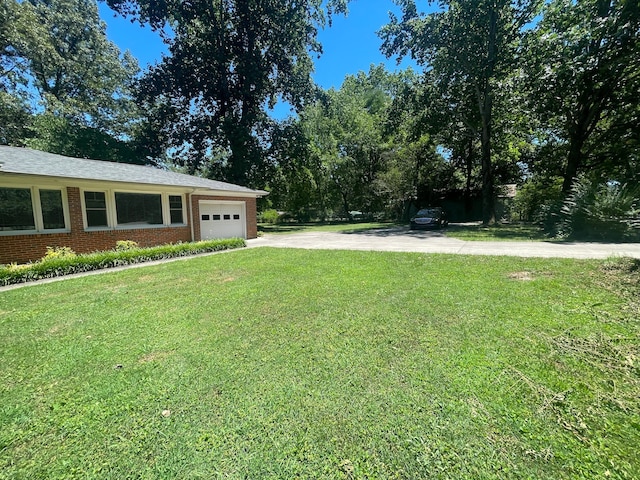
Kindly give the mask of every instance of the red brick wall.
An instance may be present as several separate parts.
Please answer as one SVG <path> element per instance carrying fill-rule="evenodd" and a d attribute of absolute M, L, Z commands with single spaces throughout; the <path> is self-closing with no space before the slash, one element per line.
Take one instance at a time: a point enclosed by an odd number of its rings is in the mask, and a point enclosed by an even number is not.
<path fill-rule="evenodd" d="M 258 234 L 257 225 L 257 198 L 248 198 L 245 201 L 246 205 L 247 239 L 257 238 Z"/>
<path fill-rule="evenodd" d="M 75 187 L 67 187 L 71 231 L 67 233 L 13 235 L 0 236 L 0 264 L 17 263 L 24 263 L 42 258 L 46 252 L 46 247 L 69 247 L 77 253 L 87 253 L 95 251 L 113 249 L 119 240 L 132 240 L 144 247 L 171 243 L 191 241 L 191 226 L 146 228 L 119 230 L 84 231 L 83 217 L 81 204 L 80 189 Z M 243 201 L 246 205 L 246 226 L 247 238 L 257 238 L 256 198 L 237 198 L 214 196 L 193 195 L 191 205 L 186 206 L 193 209 L 193 218 L 188 210 L 186 224 L 194 218 L 194 240 L 200 240 L 199 200 L 222 200 Z"/>
<path fill-rule="evenodd" d="M 151 246 L 170 243 L 191 241 L 191 230 L 189 226 L 148 228 L 122 230 L 84 231 L 79 188 L 67 187 L 67 193 L 71 226 L 70 233 L 34 234 L 0 236 L 0 264 L 15 263 L 24 263 L 42 258 L 46 252 L 46 247 L 69 247 L 77 253 L 86 253 L 94 251 L 113 249 L 119 240 L 134 240 L 142 246 Z"/>

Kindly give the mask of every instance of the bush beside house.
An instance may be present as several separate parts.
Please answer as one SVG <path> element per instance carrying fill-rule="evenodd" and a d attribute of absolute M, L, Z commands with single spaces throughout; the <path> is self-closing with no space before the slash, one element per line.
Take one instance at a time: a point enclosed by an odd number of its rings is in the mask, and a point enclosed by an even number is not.
<path fill-rule="evenodd" d="M 134 242 L 123 242 L 114 250 L 97 252 L 86 254 L 75 254 L 69 247 L 49 248 L 46 255 L 38 262 L 21 265 L 13 264 L 0 266 L 0 286 L 3 286 L 54 277 L 152 261 L 200 254 L 244 247 L 246 243 L 242 238 L 233 238 L 174 244 L 145 248 L 136 247 Z"/>

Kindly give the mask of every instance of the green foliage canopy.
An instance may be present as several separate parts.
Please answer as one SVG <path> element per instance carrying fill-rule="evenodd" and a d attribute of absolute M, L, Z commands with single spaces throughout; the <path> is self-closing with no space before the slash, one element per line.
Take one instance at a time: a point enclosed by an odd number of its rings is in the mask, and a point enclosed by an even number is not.
<path fill-rule="evenodd" d="M 495 140 L 495 110 L 497 101 L 503 93 L 501 87 L 506 81 L 514 67 L 517 49 L 524 28 L 537 12 L 539 0 L 502 0 L 496 1 L 474 0 L 448 0 L 440 3 L 441 9 L 427 15 L 419 13 L 416 0 L 399 0 L 403 14 L 401 19 L 392 15 L 390 24 L 383 28 L 381 35 L 384 40 L 383 50 L 389 55 L 396 54 L 403 56 L 409 54 L 429 70 L 433 81 L 456 115 L 472 133 L 479 135 L 481 144 L 481 168 L 484 224 L 495 222 L 493 144 Z"/>
<path fill-rule="evenodd" d="M 96 0 L 31 0 L 27 1 L 7 0 L 0 8 L 0 113 L 5 121 L 1 135 L 3 143 L 26 144 L 35 148 L 68 155 L 111 160 L 136 160 L 136 153 L 124 147 L 139 117 L 133 100 L 133 86 L 139 70 L 137 62 L 128 52 L 122 54 L 116 45 L 106 38 L 106 24 L 99 19 Z"/>
<path fill-rule="evenodd" d="M 313 69 L 312 54 L 321 54 L 321 47 L 317 40 L 317 29 L 325 24 L 333 13 L 346 11 L 346 0 L 304 0 L 197 0 L 189 2 L 170 0 L 159 2 L 148 0 L 107 0 L 108 5 L 124 14 L 128 14 L 161 30 L 169 47 L 169 55 L 150 70 L 143 80 L 144 97 L 147 103 L 158 108 L 156 119 L 169 146 L 175 149 L 178 161 L 195 173 L 208 159 L 210 172 L 220 178 L 237 183 L 250 184 L 255 180 L 250 173 L 261 163 L 263 153 L 269 143 L 271 125 L 264 110 L 279 100 L 285 100 L 299 110 L 314 91 L 310 76 Z"/>
<path fill-rule="evenodd" d="M 640 5 L 637 1 L 623 0 L 581 0 L 577 2 L 566 0 L 556 0 L 546 5 L 543 18 L 528 37 L 526 53 L 530 106 L 540 120 L 549 138 L 562 140 L 560 154 L 564 156 L 563 175 L 563 192 L 567 195 L 580 172 L 596 169 L 604 177 L 612 175 L 621 181 L 640 173 L 637 161 L 639 150 L 638 136 L 640 81 Z"/>

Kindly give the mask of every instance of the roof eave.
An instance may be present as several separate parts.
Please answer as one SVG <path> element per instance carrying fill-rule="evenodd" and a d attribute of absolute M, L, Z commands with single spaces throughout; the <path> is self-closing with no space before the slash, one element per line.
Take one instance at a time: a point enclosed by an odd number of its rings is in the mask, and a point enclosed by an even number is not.
<path fill-rule="evenodd" d="M 190 191 L 195 194 L 223 196 L 228 197 L 250 197 L 259 198 L 270 193 L 262 190 L 254 190 L 248 189 L 244 191 L 229 190 L 208 188 L 194 185 L 173 185 L 150 182 L 131 182 L 108 179 L 99 179 L 83 178 L 67 176 L 47 175 L 8 171 L 0 171 L 5 178 L 12 178 L 16 179 L 25 178 L 30 178 L 33 182 L 56 183 L 70 186 L 74 184 L 81 185 L 102 185 L 107 184 L 118 185 L 131 188 L 137 186 L 143 187 L 147 189 L 152 188 L 161 189 Z"/>
<path fill-rule="evenodd" d="M 201 188 L 194 188 L 191 194 L 200 195 L 214 196 L 235 197 L 244 197 L 244 198 L 248 197 L 259 198 L 265 196 L 269 194 L 269 192 L 261 190 L 232 191 L 228 190 L 209 189 L 199 187 Z"/>

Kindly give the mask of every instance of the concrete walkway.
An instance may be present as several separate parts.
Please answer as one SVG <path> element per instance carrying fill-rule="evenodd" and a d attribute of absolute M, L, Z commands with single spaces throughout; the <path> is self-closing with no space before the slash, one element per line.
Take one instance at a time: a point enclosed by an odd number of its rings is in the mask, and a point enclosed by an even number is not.
<path fill-rule="evenodd" d="M 601 259 L 612 257 L 627 257 L 640 258 L 640 243 L 589 243 L 546 241 L 514 242 L 508 241 L 465 241 L 447 237 L 441 231 L 412 231 L 405 227 L 388 228 L 349 233 L 321 232 L 269 235 L 247 241 L 249 247 L 263 247 L 317 249 L 332 249 L 374 251 L 438 253 L 481 255 L 502 255 L 524 257 L 590 258 Z"/>

